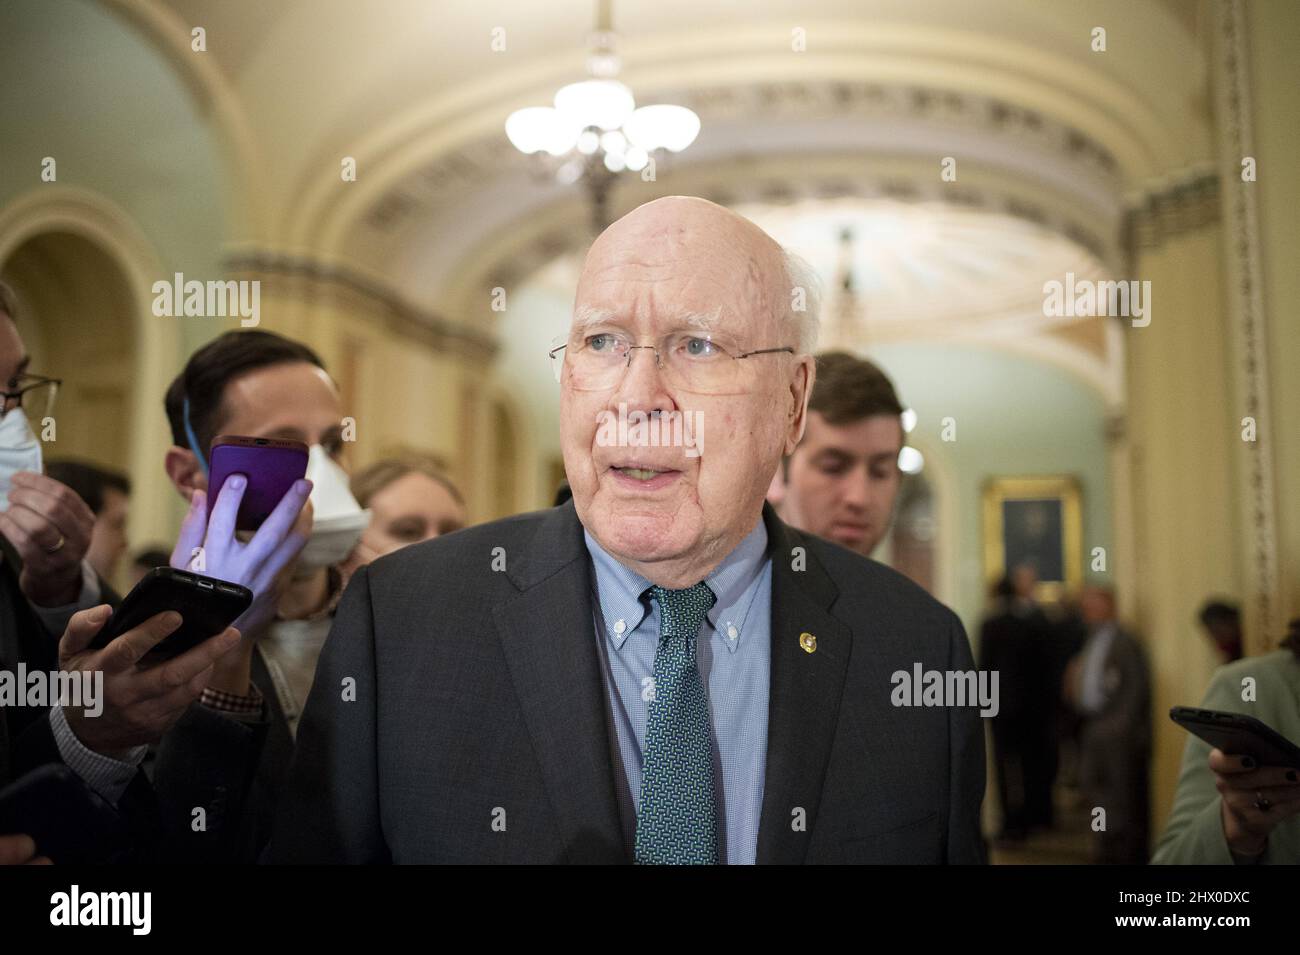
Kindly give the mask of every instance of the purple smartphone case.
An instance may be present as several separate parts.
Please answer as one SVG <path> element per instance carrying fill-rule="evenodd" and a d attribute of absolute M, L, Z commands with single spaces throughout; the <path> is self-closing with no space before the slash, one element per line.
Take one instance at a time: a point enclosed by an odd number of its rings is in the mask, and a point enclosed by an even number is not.
<path fill-rule="evenodd" d="M 211 459 L 207 503 L 209 519 L 225 480 L 232 474 L 244 474 L 249 480 L 242 499 L 236 526 L 238 530 L 255 530 L 263 523 L 296 480 L 305 476 L 309 455 L 305 447 L 261 446 L 243 446 L 227 444 L 214 444 L 210 454 Z"/>

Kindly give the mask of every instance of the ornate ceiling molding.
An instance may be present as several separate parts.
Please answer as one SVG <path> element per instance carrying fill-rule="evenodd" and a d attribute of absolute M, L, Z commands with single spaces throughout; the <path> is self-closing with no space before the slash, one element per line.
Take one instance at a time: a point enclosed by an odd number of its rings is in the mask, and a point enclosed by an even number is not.
<path fill-rule="evenodd" d="M 797 206 L 809 200 L 884 199 L 916 204 L 945 203 L 959 210 L 1006 216 L 1062 237 L 1080 247 L 1091 258 L 1113 269 L 1122 264 L 1119 217 L 1108 219 L 1037 182 L 994 169 L 966 166 L 957 184 L 939 181 L 937 159 L 931 172 L 913 162 L 828 154 L 811 157 L 759 157 L 682 165 L 652 184 L 635 177 L 624 179 L 611 198 L 611 212 L 617 216 L 663 194 L 695 194 L 734 208 L 752 205 Z M 440 285 L 437 271 L 426 258 L 423 278 L 439 290 L 433 297 L 455 315 L 475 308 L 495 286 L 510 289 L 559 256 L 584 250 L 591 240 L 582 196 L 570 194 L 503 223 L 471 244 L 463 231 L 455 236 L 458 264 L 446 271 L 451 281 Z"/>
<path fill-rule="evenodd" d="M 225 272 L 238 278 L 260 280 L 269 295 L 279 294 L 292 301 L 310 302 L 333 298 L 356 297 L 381 315 L 393 333 L 419 342 L 437 352 L 459 355 L 477 363 L 486 364 L 496 355 L 499 346 L 493 336 L 409 303 L 385 282 L 348 269 L 329 265 L 309 259 L 261 253 L 230 256 L 224 263 Z"/>
<path fill-rule="evenodd" d="M 1068 124 L 1006 100 L 971 93 L 912 85 L 889 86 L 881 83 L 831 81 L 789 81 L 655 90 L 649 99 L 665 98 L 689 106 L 702 116 L 705 133 L 684 162 L 765 152 L 796 153 L 826 149 L 809 135 L 802 141 L 777 128 L 780 144 L 751 142 L 735 126 L 771 131 L 780 124 L 824 122 L 832 135 L 831 150 L 846 149 L 845 136 L 865 130 L 911 129 L 913 137 L 891 137 L 893 154 L 932 154 L 936 160 L 947 153 L 916 142 L 916 132 L 927 126 L 940 133 L 949 148 L 960 155 L 972 136 L 997 145 L 1008 159 L 1031 149 L 1059 169 L 1064 183 L 1084 178 L 1100 192 L 1116 195 L 1122 191 L 1122 171 L 1114 155 L 1104 146 Z M 365 212 L 361 223 L 375 234 L 393 234 L 418 217 L 434 217 L 471 190 L 484 188 L 500 180 L 527 179 L 534 166 L 528 158 L 505 146 L 504 134 L 498 130 L 436 157 L 393 185 Z M 620 182 L 636 176 L 629 172 Z"/>

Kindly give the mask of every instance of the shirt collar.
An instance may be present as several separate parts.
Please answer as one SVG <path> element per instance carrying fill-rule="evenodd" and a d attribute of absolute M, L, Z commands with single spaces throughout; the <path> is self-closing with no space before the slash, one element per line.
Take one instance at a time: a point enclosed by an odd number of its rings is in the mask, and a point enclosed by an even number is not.
<path fill-rule="evenodd" d="M 734 652 L 745 629 L 745 621 L 767 559 L 768 537 L 765 522 L 760 518 L 755 527 L 705 579 L 716 598 L 707 615 L 709 623 L 722 634 L 728 647 Z M 606 552 L 585 528 L 584 538 L 593 563 L 595 584 L 607 635 L 616 649 L 621 649 L 627 637 L 641 625 L 650 612 L 650 597 L 644 593 L 653 584 Z"/>

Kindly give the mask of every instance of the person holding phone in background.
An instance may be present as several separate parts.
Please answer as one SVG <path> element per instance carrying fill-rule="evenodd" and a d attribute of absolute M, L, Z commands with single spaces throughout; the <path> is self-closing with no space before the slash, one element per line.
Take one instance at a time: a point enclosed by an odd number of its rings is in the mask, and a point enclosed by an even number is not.
<path fill-rule="evenodd" d="M 13 671 L 21 663 L 30 671 L 104 672 L 102 711 L 96 718 L 71 707 L 6 706 L 0 719 L 0 788 L 42 765 L 63 762 L 108 803 L 130 817 L 147 813 L 146 782 L 139 769 L 148 744 L 174 725 L 208 682 L 214 663 L 238 643 L 238 634 L 228 629 L 166 664 L 141 665 L 140 658 L 180 625 L 173 615 L 161 612 L 98 651 L 88 648 L 118 600 L 85 562 L 94 523 L 92 511 L 71 489 L 43 475 L 41 447 L 28 418 L 41 422 L 52 413 L 57 381 L 28 373 L 29 358 L 14 317 L 18 306 L 12 292 L 0 283 L 0 379 L 5 387 L 0 427 L 0 668 Z M 23 833 L 0 833 L 0 859 L 25 862 L 24 854 L 39 851 Z M 183 779 L 172 788 L 184 791 Z"/>
<path fill-rule="evenodd" d="M 1251 757 L 1226 753 L 1189 734 L 1171 815 L 1152 861 L 1157 864 L 1300 864 L 1300 768 L 1256 765 Z M 1291 620 L 1288 634 L 1277 651 L 1232 662 L 1216 670 L 1200 706 L 1204 709 L 1241 713 L 1262 721 L 1292 742 L 1300 742 L 1300 619 Z M 1244 680 L 1253 679 L 1253 699 L 1243 701 Z"/>
<path fill-rule="evenodd" d="M 165 458 L 166 473 L 190 505 L 171 564 L 250 587 L 256 595 L 253 606 L 237 623 L 245 639 L 217 668 L 192 718 L 224 741 L 221 757 L 214 760 L 182 743 L 182 735 L 162 740 L 158 764 L 177 774 L 208 778 L 210 788 L 247 796 L 227 801 L 223 819 L 208 818 L 207 833 L 176 829 L 194 848 L 189 857 L 228 861 L 255 861 L 267 840 L 277 798 L 293 751 L 298 718 L 309 692 L 322 646 L 367 518 L 351 495 L 343 466 L 343 414 L 339 392 L 316 353 L 299 343 L 261 329 L 226 332 L 194 353 L 167 391 L 165 406 L 174 441 Z M 251 579 L 239 541 L 214 548 L 211 534 L 233 535 L 239 501 L 225 497 L 269 478 L 265 472 L 227 478 L 208 517 L 209 478 L 224 470 L 211 452 L 227 436 L 300 443 L 309 449 L 305 479 L 295 483 L 287 495 L 306 504 L 290 536 L 298 546 L 273 579 Z M 204 566 L 191 566 L 200 547 Z M 242 448 L 241 453 L 255 456 L 256 449 Z"/>

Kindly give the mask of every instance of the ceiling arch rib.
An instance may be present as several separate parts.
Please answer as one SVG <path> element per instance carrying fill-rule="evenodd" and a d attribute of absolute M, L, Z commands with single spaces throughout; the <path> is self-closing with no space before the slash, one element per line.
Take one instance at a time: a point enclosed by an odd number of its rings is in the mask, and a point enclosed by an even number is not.
<path fill-rule="evenodd" d="M 1036 116 L 1046 127 L 1054 125 L 1053 116 L 1068 116 L 1075 143 L 1093 145 L 1115 163 L 1119 178 L 1131 182 L 1154 174 L 1169 156 L 1185 155 L 1195 144 L 1179 143 L 1157 111 L 1114 78 L 1097 69 L 1062 63 L 1061 57 L 1031 49 L 1015 49 L 955 31 L 880 26 L 868 31 L 859 23 L 827 23 L 819 32 L 833 48 L 805 58 L 773 53 L 771 29 L 700 37 L 668 45 L 659 40 L 627 45 L 625 75 L 646 101 L 674 95 L 747 88 L 761 92 L 786 85 L 789 89 L 848 88 L 874 85 L 887 90 L 919 90 L 942 109 L 950 90 L 959 89 L 964 100 L 983 98 L 1004 103 L 1002 116 Z M 293 246 L 344 256 L 356 223 L 371 216 L 375 207 L 400 208 L 403 188 L 443 157 L 480 153 L 477 147 L 488 143 L 493 154 L 508 154 L 500 123 L 513 107 L 546 100 L 554 86 L 574 76 L 571 54 L 555 54 L 547 65 L 529 64 L 513 72 L 475 78 L 471 92 L 457 87 L 428 100 L 364 138 L 370 146 L 357 158 L 366 175 L 340 191 L 335 168 L 342 144 L 332 143 L 293 207 L 300 214 Z M 689 51 L 696 46 L 708 53 L 693 62 Z M 705 147 L 709 127 L 707 122 L 698 147 Z M 720 107 L 713 119 L 723 120 L 726 110 Z M 742 95 L 732 102 L 748 103 Z"/>

